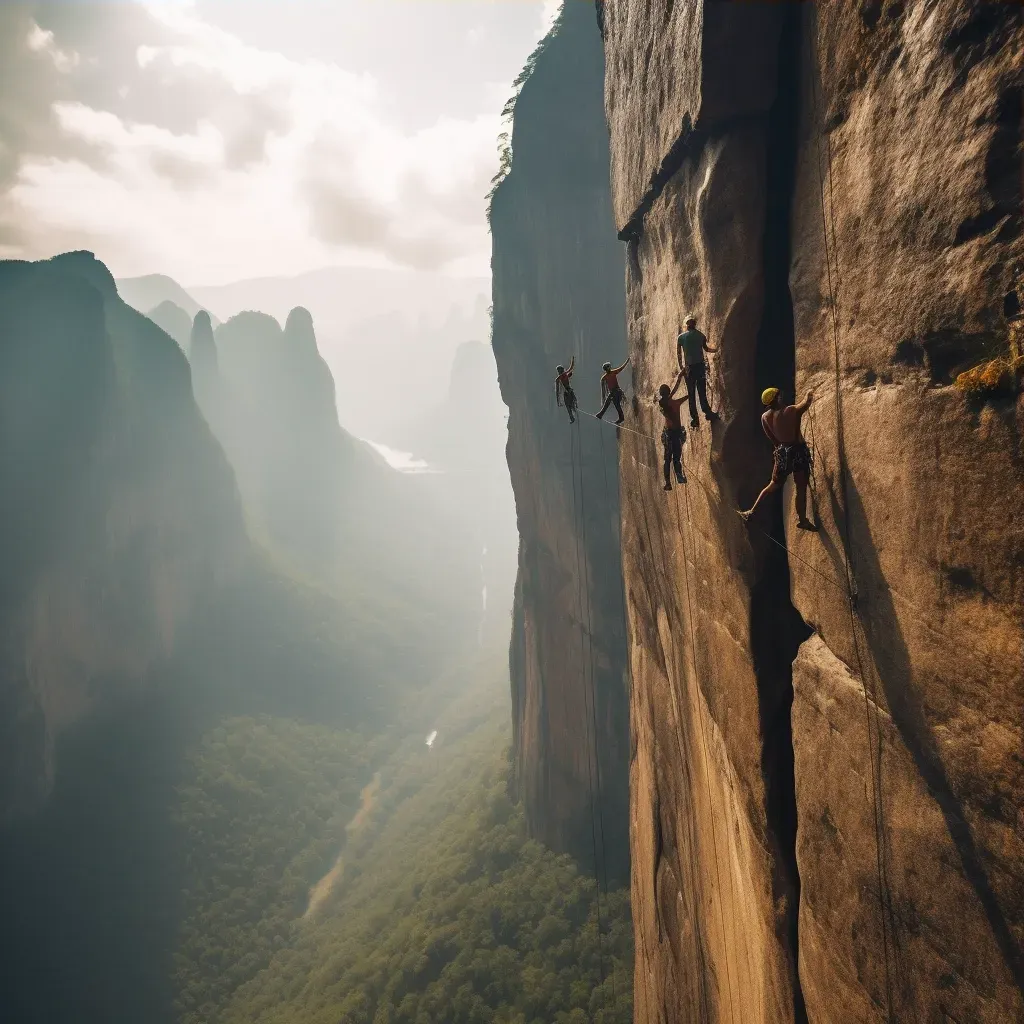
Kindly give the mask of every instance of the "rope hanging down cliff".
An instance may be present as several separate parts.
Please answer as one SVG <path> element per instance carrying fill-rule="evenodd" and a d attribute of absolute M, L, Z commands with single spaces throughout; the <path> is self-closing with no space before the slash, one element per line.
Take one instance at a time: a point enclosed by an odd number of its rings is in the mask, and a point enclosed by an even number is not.
<path fill-rule="evenodd" d="M 888 879 L 886 833 L 882 787 L 882 728 L 876 691 L 865 670 L 858 638 L 857 588 L 852 560 L 842 396 L 842 376 L 837 297 L 840 281 L 835 219 L 834 185 L 832 169 L 831 134 L 826 132 L 829 213 L 826 217 L 825 178 L 822 163 L 821 135 L 823 131 L 815 72 L 817 62 L 811 33 L 807 33 L 809 57 L 807 61 L 818 174 L 824 249 L 832 331 L 835 384 L 835 421 L 838 468 L 843 514 L 841 532 L 852 639 L 864 694 L 869 759 L 871 767 L 873 812 L 876 847 L 876 865 L 883 944 L 887 1013 L 890 1022 L 896 1021 L 890 963 L 890 932 L 893 945 L 899 950 L 899 940 Z M 830 223 L 832 235 L 831 254 L 829 240 Z M 832 271 L 833 257 L 835 261 L 835 283 Z M 871 709 L 873 705 L 875 709 L 873 728 Z M 915 1018 L 916 1010 L 911 1003 Z"/>
<path fill-rule="evenodd" d="M 578 511 L 576 481 L 576 456 L 574 440 L 579 441 L 578 431 L 570 431 L 570 453 L 572 477 L 574 530 L 576 542 L 577 584 L 577 597 L 579 617 L 581 673 L 583 686 L 585 735 L 588 782 L 590 801 L 591 830 L 596 889 L 597 928 L 599 971 L 603 1002 L 603 989 L 605 978 L 605 969 L 602 938 L 601 889 L 597 834 L 594 803 L 594 780 L 591 762 L 591 748 L 593 743 L 596 751 L 596 739 L 591 730 L 591 721 L 587 706 L 587 688 L 583 606 L 581 586 L 580 531 L 574 528 Z M 605 852 L 602 848 L 602 858 Z"/>
<path fill-rule="evenodd" d="M 586 616 L 590 677 L 590 711 L 591 733 L 595 777 L 597 785 L 597 820 L 601 851 L 601 862 L 606 900 L 609 893 L 607 854 L 603 813 L 604 807 L 601 762 L 598 752 L 598 738 L 596 696 L 596 673 L 593 643 L 593 612 L 590 587 L 589 562 L 587 555 L 586 510 L 582 437 L 577 433 L 577 451 L 580 479 L 580 531 L 578 537 L 582 537 L 583 557 L 583 592 L 586 597 Z M 614 959 L 609 976 L 611 984 L 613 1007 L 616 1002 L 614 966 Z M 586 687 L 583 694 L 586 702 Z M 601 879 L 597 879 L 599 889 Z"/>
<path fill-rule="evenodd" d="M 710 765 L 703 719 L 696 661 L 696 634 L 691 597 L 692 581 L 690 575 L 685 540 L 680 523 L 680 535 L 683 539 L 683 569 L 688 623 L 690 635 L 690 653 L 694 676 L 694 685 L 697 689 L 697 716 L 703 754 L 708 797 L 712 810 L 712 830 L 717 882 L 719 890 L 719 909 L 722 920 L 723 940 L 726 944 L 726 965 L 730 1004 L 730 1014 L 735 1020 L 735 1012 L 732 1001 L 732 978 L 728 953 L 729 943 L 725 935 L 724 913 L 722 909 L 722 888 L 716 826 L 710 779 Z M 688 492 L 684 490 L 687 513 L 687 521 L 690 526 L 691 542 L 690 546 L 694 553 L 694 563 L 696 559 L 696 551 L 693 539 L 692 523 L 689 518 Z"/>
<path fill-rule="evenodd" d="M 717 841 L 717 823 L 713 793 L 711 789 L 702 717 L 698 697 L 697 710 L 702 746 L 705 753 L 705 777 L 712 828 L 714 856 L 719 896 L 719 919 L 725 960 L 730 1011 L 730 1019 L 736 1024 L 735 1009 L 733 998 L 730 947 L 726 937 Z M 688 732 L 681 727 L 681 718 L 675 687 L 669 686 L 669 692 L 677 727 L 674 731 L 682 765 L 689 776 L 693 759 L 689 749 Z M 705 968 L 705 962 L 702 935 L 699 928 L 694 932 L 701 969 L 700 976 L 702 1011 L 702 1020 L 709 1022 L 713 1019 L 709 1014 L 709 999 L 705 989 L 708 972 Z M 638 482 L 636 492 L 639 496 L 647 542 L 647 549 L 653 561 L 653 539 L 650 529 L 643 482 Z M 692 840 L 687 845 L 690 855 L 690 871 L 692 879 L 698 879 L 699 872 L 695 855 L 695 845 Z M 692 620 L 688 617 L 691 628 L 691 663 L 696 676 L 696 664 L 694 659 Z M 648 571 L 651 579 L 657 578 L 657 567 L 652 563 Z M 694 921 L 700 920 L 698 910 L 695 904 L 690 914 Z M 694 823 L 691 815 L 686 817 L 688 829 L 693 834 Z M 689 578 L 684 566 L 684 577 L 687 595 L 689 591 Z M 688 887 L 688 895 L 694 899 L 692 891 Z"/>

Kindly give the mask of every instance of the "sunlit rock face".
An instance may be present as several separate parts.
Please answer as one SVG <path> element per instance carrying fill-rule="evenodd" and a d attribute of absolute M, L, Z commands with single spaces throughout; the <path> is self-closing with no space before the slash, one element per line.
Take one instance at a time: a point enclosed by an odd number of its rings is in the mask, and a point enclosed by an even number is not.
<path fill-rule="evenodd" d="M 494 194 L 492 211 L 494 348 L 503 398 L 509 409 L 508 463 L 516 499 L 520 544 L 511 656 L 516 779 L 533 835 L 592 864 L 596 847 L 600 870 L 625 878 L 628 869 L 627 826 L 628 705 L 618 533 L 618 490 L 615 477 L 616 431 L 587 417 L 571 428 L 554 399 L 555 365 L 576 357 L 575 387 L 583 409 L 597 411 L 601 363 L 624 358 L 622 254 L 615 237 L 608 184 L 608 137 L 601 103 L 603 71 L 600 37 L 593 9 L 588 4 L 567 4 L 555 33 L 541 51 L 515 105 L 511 171 Z"/>
<path fill-rule="evenodd" d="M 1016 6 L 970 3 L 768 5 L 607 1 L 602 6 L 615 226 L 626 245 L 628 342 L 638 382 L 648 392 L 674 372 L 676 332 L 691 309 L 714 345 L 710 372 L 722 421 L 689 437 L 686 489 L 663 493 L 646 440 L 629 434 L 620 442 L 623 568 L 631 636 L 632 700 L 631 829 L 637 1022 L 1024 1020 L 1024 925 L 1021 743 L 1024 588 L 1022 401 L 1010 395 L 972 404 L 951 383 L 958 372 L 1009 349 L 1022 265 L 1020 147 L 1024 36 Z M 815 447 L 814 503 L 821 534 L 797 532 L 790 486 L 747 528 L 738 517 L 771 473 L 770 450 L 759 429 L 759 391 L 770 384 L 819 396 L 804 427 Z M 641 405 L 643 430 L 657 433 L 656 416 Z"/>
<path fill-rule="evenodd" d="M 242 514 L 230 468 L 194 404 L 186 360 L 176 344 L 154 324 L 120 301 L 107 269 L 88 253 L 71 253 L 43 263 L 0 263 L 0 581 L 0 704 L 0 814 L 7 819 L 39 807 L 54 782 L 56 740 L 83 721 L 145 690 L 190 624 L 197 605 L 236 568 L 244 550 Z"/>

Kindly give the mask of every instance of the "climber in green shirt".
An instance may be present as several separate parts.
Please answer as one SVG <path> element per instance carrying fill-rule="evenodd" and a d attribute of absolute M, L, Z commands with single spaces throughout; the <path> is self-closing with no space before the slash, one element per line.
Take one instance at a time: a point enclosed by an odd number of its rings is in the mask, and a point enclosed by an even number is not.
<path fill-rule="evenodd" d="M 685 321 L 685 330 L 677 337 L 677 359 L 679 368 L 684 374 L 688 385 L 690 421 L 691 428 L 699 428 L 699 422 L 696 403 L 699 396 L 702 410 L 710 423 L 718 416 L 711 409 L 707 394 L 707 385 L 705 359 L 705 352 L 715 353 L 717 349 L 710 346 L 707 337 L 697 329 L 696 317 L 689 315 Z"/>

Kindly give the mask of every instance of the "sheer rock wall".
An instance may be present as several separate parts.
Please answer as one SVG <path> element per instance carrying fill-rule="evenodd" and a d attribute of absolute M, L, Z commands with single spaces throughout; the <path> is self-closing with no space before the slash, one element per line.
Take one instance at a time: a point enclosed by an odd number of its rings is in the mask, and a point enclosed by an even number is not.
<path fill-rule="evenodd" d="M 654 442 L 625 433 L 620 445 L 623 569 L 631 636 L 633 760 L 630 767 L 636 1021 L 1024 1020 L 1021 755 L 1024 631 L 1022 401 L 1009 397 L 972 404 L 951 384 L 956 372 L 1008 350 L 1021 264 L 1021 101 L 1024 36 L 1016 5 L 951 2 L 784 5 L 607 1 L 601 5 L 615 222 L 627 249 L 627 317 L 644 433 L 660 430 L 648 397 L 675 369 L 674 337 L 691 309 L 719 351 L 710 361 L 721 423 L 692 432 L 685 455 L 689 486 L 663 493 Z M 815 507 L 822 533 L 797 533 L 790 486 L 747 527 L 737 516 L 770 476 L 770 450 L 759 429 L 759 391 L 770 384 L 819 396 L 806 425 L 815 447 Z"/>
<path fill-rule="evenodd" d="M 628 877 L 627 741 L 628 715 L 622 587 L 619 560 L 614 430 L 587 417 L 571 428 L 554 395 L 555 365 L 576 357 L 575 385 L 582 409 L 597 410 L 600 367 L 605 360 L 622 361 L 625 346 L 621 248 L 615 240 L 608 184 L 608 136 L 601 105 L 603 68 L 600 34 L 589 4 L 568 4 L 554 33 L 540 51 L 515 105 L 511 170 L 492 197 L 493 341 L 503 398 L 509 409 L 508 461 L 515 494 L 520 541 L 511 656 L 516 779 L 532 835 L 591 864 L 596 847 L 602 877 Z"/>

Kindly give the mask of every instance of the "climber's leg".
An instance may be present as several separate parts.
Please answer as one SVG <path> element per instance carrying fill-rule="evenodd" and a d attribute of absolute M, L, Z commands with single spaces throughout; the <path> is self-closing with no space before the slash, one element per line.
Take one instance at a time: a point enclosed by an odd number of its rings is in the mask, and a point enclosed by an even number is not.
<path fill-rule="evenodd" d="M 600 410 L 596 415 L 596 418 L 601 419 L 614 399 L 614 392 L 610 392 L 606 397 L 604 402 Z M 616 408 L 619 409 L 619 414 L 621 418 L 621 410 L 619 407 L 617 399 L 616 401 Z"/>
<path fill-rule="evenodd" d="M 706 417 L 710 420 L 714 419 L 715 415 L 711 409 L 707 391 L 707 380 L 705 367 L 701 366 L 691 368 L 692 385 L 691 391 L 695 388 L 700 401 L 700 405 Z M 691 406 L 691 414 L 695 417 L 696 412 L 695 407 Z"/>
<path fill-rule="evenodd" d="M 795 501 L 798 520 L 798 528 L 814 532 L 819 528 L 806 517 L 808 474 L 805 469 L 797 469 L 792 472 L 796 491 Z"/>
<path fill-rule="evenodd" d="M 697 408 L 697 403 L 696 384 L 695 379 L 698 371 L 697 367 L 687 366 L 685 373 L 685 378 L 687 382 L 688 390 L 688 404 L 690 415 L 690 424 L 692 428 L 698 428 L 699 424 Z M 706 394 L 704 400 L 706 403 Z"/>
<path fill-rule="evenodd" d="M 671 483 L 670 472 L 674 463 L 677 468 L 677 479 L 681 474 L 681 468 L 679 464 L 682 443 L 680 437 L 680 432 L 674 429 L 667 428 L 662 432 L 663 455 L 664 490 L 671 490 Z M 680 482 L 685 482 L 685 478 L 681 478 Z"/>
<path fill-rule="evenodd" d="M 624 415 L 621 402 L 625 394 L 619 389 L 615 389 L 609 397 L 613 401 L 618 414 L 618 418 L 617 423 L 622 423 L 624 419 Z M 607 402 L 606 400 L 605 409 L 607 406 Z"/>
<path fill-rule="evenodd" d="M 741 516 L 744 520 L 749 520 L 758 507 L 762 500 L 779 489 L 781 483 L 777 478 L 775 473 L 768 485 L 761 491 L 754 503 L 749 510 L 739 512 Z"/>
<path fill-rule="evenodd" d="M 668 428 L 663 431 L 662 437 L 664 456 L 663 470 L 666 490 L 671 490 L 670 469 L 674 468 L 677 482 L 683 485 L 687 481 L 681 463 L 682 450 L 686 435 L 682 429 Z"/>

